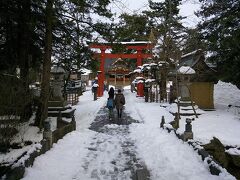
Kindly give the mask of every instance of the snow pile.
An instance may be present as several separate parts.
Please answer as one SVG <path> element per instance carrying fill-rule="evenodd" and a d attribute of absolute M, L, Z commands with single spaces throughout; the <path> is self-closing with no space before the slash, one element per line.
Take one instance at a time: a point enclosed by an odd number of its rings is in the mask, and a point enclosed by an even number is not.
<path fill-rule="evenodd" d="M 226 152 L 232 155 L 236 155 L 240 156 L 240 148 L 231 148 L 227 150 L 226 151 Z"/>
<path fill-rule="evenodd" d="M 219 109 L 226 109 L 228 105 L 235 105 L 240 104 L 240 89 L 239 89 L 234 85 L 230 83 L 227 83 L 220 81 L 214 86 L 214 98 L 215 108 Z"/>
<path fill-rule="evenodd" d="M 31 146 L 31 147 L 24 156 L 23 156 L 17 161 L 18 162 L 14 164 L 13 167 L 17 167 L 24 164 L 27 159 L 29 159 L 31 154 L 35 151 L 40 151 L 40 150 L 42 146 L 41 144 L 35 144 Z"/>

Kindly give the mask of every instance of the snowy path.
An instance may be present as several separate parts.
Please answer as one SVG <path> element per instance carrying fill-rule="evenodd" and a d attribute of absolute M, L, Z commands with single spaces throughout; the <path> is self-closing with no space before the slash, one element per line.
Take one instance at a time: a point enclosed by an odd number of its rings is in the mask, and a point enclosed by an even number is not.
<path fill-rule="evenodd" d="M 84 159 L 83 170 L 79 171 L 73 178 L 80 180 L 83 174 L 87 174 L 90 176 L 87 178 L 110 180 L 131 180 L 135 173 L 137 171 L 135 170 L 143 167 L 142 162 L 136 157 L 135 148 L 133 141 L 129 137 L 129 131 L 128 124 L 135 122 L 124 113 L 121 125 L 113 124 L 109 124 L 108 115 L 108 111 L 106 108 L 102 108 L 99 112 L 95 120 L 92 124 L 90 128 L 91 130 L 99 132 L 93 137 L 89 146 L 88 147 L 89 152 Z"/>
<path fill-rule="evenodd" d="M 209 180 L 234 179 L 226 173 L 219 176 L 214 176 L 210 174 L 208 168 L 193 149 L 185 143 L 176 138 L 174 134 L 169 134 L 165 131 L 159 128 L 161 116 L 164 115 L 167 122 L 174 118 L 164 108 L 160 108 L 158 103 L 144 103 L 143 99 L 135 97 L 129 90 L 125 90 L 126 102 L 126 109 L 123 118 L 128 119 L 130 123 L 133 119 L 137 120 L 141 123 L 133 123 L 129 125 L 106 124 L 107 111 L 104 107 L 106 102 L 106 95 L 94 102 L 90 91 L 86 92 L 80 97 L 80 101 L 76 108 L 77 131 L 71 133 L 67 135 L 54 146 L 50 151 L 36 159 L 32 168 L 28 168 L 25 174 L 25 179 L 33 180 L 49 180 L 53 179 L 64 180 L 76 179 L 77 180 L 125 180 L 130 179 L 135 170 L 145 164 L 150 171 L 151 180 Z M 128 114 L 132 117 L 127 118 Z"/>

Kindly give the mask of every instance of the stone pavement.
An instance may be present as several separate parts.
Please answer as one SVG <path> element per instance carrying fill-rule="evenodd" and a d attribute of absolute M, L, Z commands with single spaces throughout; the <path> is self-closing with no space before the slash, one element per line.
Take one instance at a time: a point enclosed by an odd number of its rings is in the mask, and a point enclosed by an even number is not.
<path fill-rule="evenodd" d="M 144 164 L 141 160 L 137 155 L 135 150 L 136 148 L 133 142 L 129 136 L 129 124 L 134 123 L 139 123 L 133 119 L 127 114 L 123 110 L 122 120 L 118 121 L 115 117 L 114 121 L 109 121 L 108 116 L 108 108 L 101 108 L 97 116 L 94 121 L 91 125 L 89 129 L 98 132 L 92 140 L 88 148 L 89 152 L 85 160 L 84 165 L 84 169 L 87 174 L 91 174 L 91 178 L 95 179 L 124 180 L 130 179 L 137 180 L 141 179 L 139 175 L 142 170 L 148 174 Z M 116 118 L 116 109 L 113 111 Z M 78 175 L 77 175 L 72 179 L 77 179 Z M 146 179 L 148 178 L 141 178 Z"/>

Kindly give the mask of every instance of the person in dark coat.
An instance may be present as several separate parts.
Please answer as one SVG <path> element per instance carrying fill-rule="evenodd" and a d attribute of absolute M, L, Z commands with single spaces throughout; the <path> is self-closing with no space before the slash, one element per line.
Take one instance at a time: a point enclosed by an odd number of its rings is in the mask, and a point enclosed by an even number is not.
<path fill-rule="evenodd" d="M 114 99 L 114 89 L 115 88 L 111 87 L 108 93 L 110 99 Z"/>
<path fill-rule="evenodd" d="M 108 93 L 109 96 L 107 102 L 107 107 L 109 110 L 109 120 L 114 118 L 113 110 L 114 106 L 114 91 L 113 87 L 111 87 Z"/>
<path fill-rule="evenodd" d="M 114 99 L 116 110 L 117 108 L 118 119 L 121 119 L 122 115 L 122 110 L 125 103 L 125 98 L 123 94 L 121 93 L 121 89 L 118 89 L 118 93 L 115 95 L 115 99 Z"/>

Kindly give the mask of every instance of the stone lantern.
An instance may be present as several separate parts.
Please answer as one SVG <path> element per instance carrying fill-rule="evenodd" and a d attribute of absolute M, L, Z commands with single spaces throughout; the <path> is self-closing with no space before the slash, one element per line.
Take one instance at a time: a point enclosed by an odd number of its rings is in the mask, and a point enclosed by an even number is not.
<path fill-rule="evenodd" d="M 51 88 L 50 101 L 50 105 L 48 106 L 55 106 L 55 107 L 59 106 L 63 106 L 65 105 L 63 95 L 64 77 L 66 72 L 65 71 L 62 67 L 54 66 L 51 69 Z M 53 103 L 53 104 L 51 103 L 52 101 Z M 59 103 L 56 103 L 57 102 Z"/>
<path fill-rule="evenodd" d="M 189 90 L 191 82 L 190 80 L 191 78 L 195 73 L 195 70 L 188 66 L 182 66 L 177 70 L 177 74 L 179 83 L 178 82 L 179 86 L 179 95 L 183 101 L 187 101 L 191 99 L 190 94 L 190 88 Z"/>

